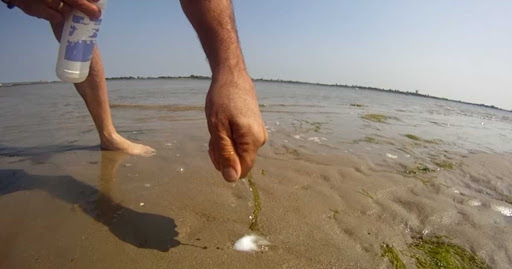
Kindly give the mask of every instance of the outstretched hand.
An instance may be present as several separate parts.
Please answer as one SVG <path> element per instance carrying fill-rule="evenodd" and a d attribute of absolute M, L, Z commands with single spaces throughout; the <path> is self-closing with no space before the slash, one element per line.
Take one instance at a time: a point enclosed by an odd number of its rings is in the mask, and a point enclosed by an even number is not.
<path fill-rule="evenodd" d="M 233 182 L 240 178 L 245 178 L 253 166 L 258 149 L 267 141 L 267 133 L 261 115 L 259 108 L 256 94 L 253 83 L 248 75 L 242 75 L 240 76 L 219 76 L 213 78 L 209 91 L 206 98 L 206 105 L 205 109 L 210 136 L 209 149 L 209 155 L 216 169 L 220 171 L 226 181 Z"/>
<path fill-rule="evenodd" d="M 98 0 L 16 0 L 12 3 L 28 15 L 47 20 L 55 24 L 60 23 L 65 20 L 66 16 L 74 9 L 78 9 L 93 19 L 97 19 L 101 17 L 101 9 L 92 3 L 100 1 Z"/>

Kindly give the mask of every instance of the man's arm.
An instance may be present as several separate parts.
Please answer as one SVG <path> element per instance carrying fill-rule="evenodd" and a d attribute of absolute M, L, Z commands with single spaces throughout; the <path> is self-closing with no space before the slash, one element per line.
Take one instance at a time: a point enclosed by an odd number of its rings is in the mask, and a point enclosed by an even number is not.
<path fill-rule="evenodd" d="M 238 39 L 232 7 L 230 0 L 181 0 L 182 8 L 198 35 L 212 70 L 212 82 L 206 98 L 206 105 L 205 109 L 210 135 L 209 151 L 210 157 L 217 170 L 221 171 L 225 179 L 232 182 L 245 177 L 252 167 L 258 150 L 265 142 L 267 138 L 267 133 L 261 116 L 253 83 L 247 72 Z"/>
<path fill-rule="evenodd" d="M 213 75 L 220 75 L 220 73 L 241 74 L 246 72 L 245 65 L 239 43 L 231 2 L 230 0 L 180 0 L 184 11 L 197 33 L 210 64 Z"/>

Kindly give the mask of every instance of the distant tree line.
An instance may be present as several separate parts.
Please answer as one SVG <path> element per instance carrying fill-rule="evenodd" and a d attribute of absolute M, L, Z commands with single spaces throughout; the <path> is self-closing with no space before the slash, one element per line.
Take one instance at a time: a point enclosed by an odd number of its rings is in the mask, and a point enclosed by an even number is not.
<path fill-rule="evenodd" d="M 420 93 L 419 90 L 409 91 L 403 91 L 395 89 L 386 89 L 374 87 L 355 85 L 338 84 L 338 83 L 333 84 L 319 83 L 307 82 L 291 80 L 273 79 L 255 78 L 254 81 L 270 82 L 287 83 L 299 84 L 304 85 L 311 85 L 335 87 L 368 90 L 386 92 L 391 92 L 399 94 L 409 95 L 422 97 L 455 102 L 464 104 L 473 105 L 494 109 L 510 112 L 512 112 L 512 110 L 507 110 L 497 107 L 493 105 L 479 104 L 467 102 L 459 100 L 454 100 L 442 97 L 438 97 Z M 188 76 L 162 76 L 154 77 L 132 76 L 127 76 L 111 77 L 105 78 L 108 80 L 129 80 L 162 79 L 203 79 L 208 80 L 212 78 L 210 76 L 194 75 L 193 74 Z M 31 82 L 9 83 L 0 83 L 0 87 L 6 87 L 20 85 L 26 85 L 48 83 L 54 83 L 59 81 L 50 82 L 44 81 L 40 81 L 38 82 Z"/>

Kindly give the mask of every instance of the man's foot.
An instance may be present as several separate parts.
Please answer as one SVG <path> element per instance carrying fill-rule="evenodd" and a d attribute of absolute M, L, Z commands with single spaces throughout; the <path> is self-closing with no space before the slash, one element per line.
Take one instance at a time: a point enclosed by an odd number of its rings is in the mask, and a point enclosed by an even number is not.
<path fill-rule="evenodd" d="M 108 138 L 101 139 L 101 149 L 104 150 L 117 151 L 121 151 L 131 155 L 135 155 L 147 157 L 153 156 L 156 152 L 156 150 L 148 146 L 143 145 L 132 142 L 127 139 L 116 133 L 116 134 Z"/>

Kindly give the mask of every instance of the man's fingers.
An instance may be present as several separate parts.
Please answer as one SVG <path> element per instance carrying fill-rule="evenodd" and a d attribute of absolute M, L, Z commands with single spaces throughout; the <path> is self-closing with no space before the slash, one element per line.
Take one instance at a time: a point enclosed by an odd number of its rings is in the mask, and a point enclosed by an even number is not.
<path fill-rule="evenodd" d="M 241 172 L 241 168 L 240 161 L 236 153 L 236 151 L 230 138 L 224 135 L 220 135 L 214 134 L 212 137 L 213 152 L 220 171 L 226 181 L 233 182 L 240 178 Z"/>
<path fill-rule="evenodd" d="M 241 130 L 235 137 L 235 144 L 237 149 L 237 153 L 240 161 L 241 167 L 241 178 L 245 178 L 254 165 L 255 160 L 259 149 L 266 141 L 267 137 L 266 129 L 261 132 L 256 131 L 249 133 L 245 133 Z M 247 127 L 248 130 L 251 127 Z"/>
<path fill-rule="evenodd" d="M 249 172 L 252 168 L 253 167 L 257 152 L 258 148 L 255 148 L 251 146 L 239 146 L 238 149 L 238 154 L 241 166 L 241 178 L 245 178 Z"/>
<path fill-rule="evenodd" d="M 63 14 L 64 19 L 65 17 L 66 19 L 71 12 L 72 10 L 72 7 L 67 4 L 63 2 L 63 5 L 61 5 L 58 11 L 62 14 Z"/>
<path fill-rule="evenodd" d="M 268 133 L 266 129 L 265 124 L 262 124 L 262 131 L 264 134 L 264 138 L 260 146 L 260 147 L 262 146 L 267 142 L 268 138 Z"/>
<path fill-rule="evenodd" d="M 64 0 L 62 1 L 66 3 L 72 7 L 77 9 L 79 10 L 88 16 L 92 19 L 97 19 L 101 17 L 101 10 L 99 7 L 92 3 L 86 0 Z M 96 2 L 98 1 L 93 1 Z"/>
<path fill-rule="evenodd" d="M 220 168 L 218 163 L 216 159 L 216 157 L 212 143 L 212 141 L 214 140 L 210 139 L 209 144 L 209 148 L 208 152 L 211 160 L 217 170 L 220 171 Z"/>
<path fill-rule="evenodd" d="M 60 42 L 61 36 L 63 31 L 64 21 L 62 21 L 58 23 L 50 22 L 52 30 L 53 30 L 54 35 L 59 42 Z"/>
<path fill-rule="evenodd" d="M 47 20 L 53 24 L 57 24 L 62 22 L 64 19 L 64 18 L 61 13 L 57 12 L 57 11 L 50 8 L 44 8 L 39 14 L 37 17 Z"/>

